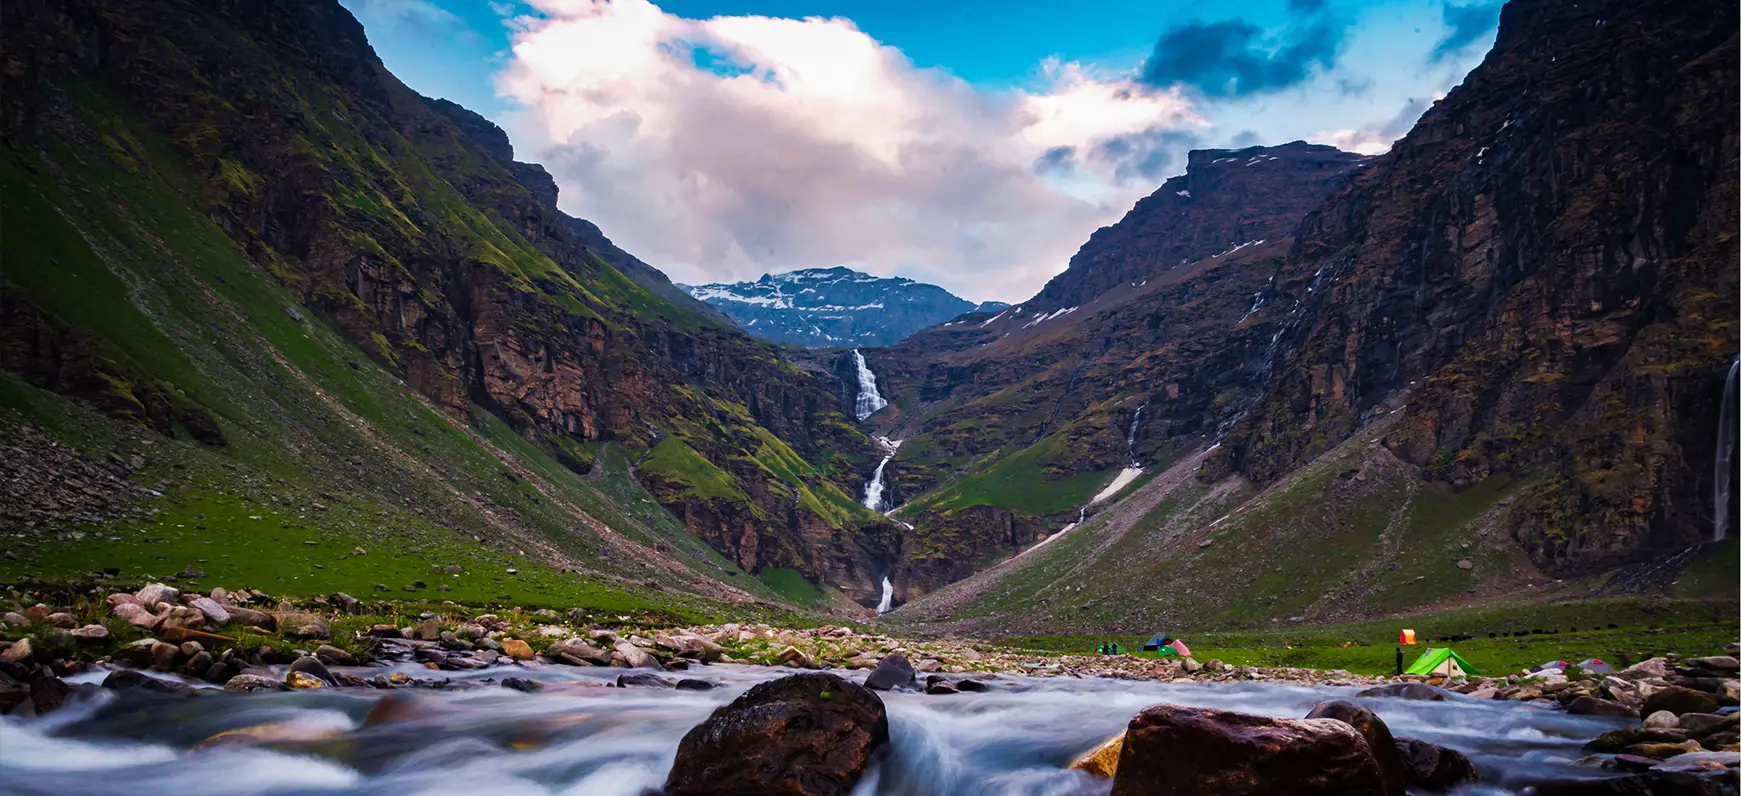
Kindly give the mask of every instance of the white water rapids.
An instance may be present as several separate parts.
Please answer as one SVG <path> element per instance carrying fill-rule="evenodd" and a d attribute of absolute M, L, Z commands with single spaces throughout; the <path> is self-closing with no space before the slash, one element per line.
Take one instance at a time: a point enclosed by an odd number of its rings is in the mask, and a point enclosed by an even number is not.
<path fill-rule="evenodd" d="M 887 401 L 880 396 L 874 375 L 863 356 L 857 348 L 851 352 L 856 368 L 859 389 L 855 399 L 855 417 L 861 421 L 887 406 Z"/>
<path fill-rule="evenodd" d="M 881 598 L 877 610 L 878 614 L 884 614 L 891 610 L 894 593 L 894 589 L 891 580 L 888 576 L 883 576 L 881 583 Z"/>
<path fill-rule="evenodd" d="M 132 691 L 84 697 L 57 712 L 36 719 L 0 718 L 0 792 L 33 796 L 127 793 L 131 796 L 462 794 L 526 794 L 532 796 L 636 796 L 663 783 L 683 734 L 756 681 L 793 673 L 789 669 L 730 666 L 699 667 L 683 674 L 716 682 L 722 687 L 708 692 L 596 687 L 623 670 L 528 665 L 441 674 L 467 690 L 398 689 L 393 695 L 415 701 L 397 720 L 363 727 L 364 716 L 387 694 L 371 689 L 318 689 L 257 696 L 210 692 L 193 699 Z M 1300 718 L 1319 700 L 1350 696 L 1354 689 L 1256 683 L 1179 685 L 1110 679 L 1004 677 L 989 678 L 990 692 L 936 696 L 913 693 L 881 694 L 890 717 L 891 749 L 853 793 L 860 796 L 1104 796 L 1111 784 L 1064 768 L 1071 759 L 1119 731 L 1143 706 L 1163 702 Z M 1481 767 L 1484 787 L 1459 794 L 1515 794 L 1530 777 L 1570 773 L 1582 742 L 1625 723 L 1618 719 L 1574 716 L 1529 705 L 1458 697 L 1446 702 L 1367 700 L 1397 735 L 1416 736 L 1465 752 Z M 333 735 L 329 738 L 194 750 L 195 744 L 218 733 L 270 722 Z M 495 684 L 508 675 L 544 682 L 542 693 L 519 693 Z M 407 664 L 394 669 L 420 678 L 436 673 Z M 73 678 L 95 683 L 103 672 Z M 839 673 L 862 681 L 864 671 Z M 1603 776 L 1584 767 L 1581 776 Z"/>

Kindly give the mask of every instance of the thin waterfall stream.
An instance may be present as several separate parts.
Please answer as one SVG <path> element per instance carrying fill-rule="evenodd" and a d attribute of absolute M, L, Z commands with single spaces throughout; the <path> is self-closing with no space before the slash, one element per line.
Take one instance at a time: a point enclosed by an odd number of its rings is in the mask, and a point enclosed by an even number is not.
<path fill-rule="evenodd" d="M 1719 541 L 1727 538 L 1731 521 L 1729 514 L 1734 477 L 1735 453 L 1737 445 L 1737 416 L 1741 409 L 1737 404 L 1738 378 L 1741 378 L 1741 360 L 1737 360 L 1729 369 L 1723 389 L 1715 456 L 1713 496 L 1714 508 L 1712 533 L 1710 541 Z"/>

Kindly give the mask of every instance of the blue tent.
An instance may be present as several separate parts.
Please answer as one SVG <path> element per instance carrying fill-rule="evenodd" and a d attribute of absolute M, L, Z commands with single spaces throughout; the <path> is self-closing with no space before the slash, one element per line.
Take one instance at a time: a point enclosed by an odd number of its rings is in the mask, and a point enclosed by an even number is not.
<path fill-rule="evenodd" d="M 1173 638 L 1169 633 L 1157 633 L 1147 642 L 1143 645 L 1142 650 L 1147 651 L 1157 651 L 1171 642 Z"/>

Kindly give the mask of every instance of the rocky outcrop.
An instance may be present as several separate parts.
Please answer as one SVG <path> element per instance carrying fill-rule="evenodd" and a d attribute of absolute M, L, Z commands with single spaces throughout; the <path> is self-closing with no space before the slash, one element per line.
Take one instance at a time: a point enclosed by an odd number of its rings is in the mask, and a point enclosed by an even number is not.
<path fill-rule="evenodd" d="M 1338 443 L 1376 413 L 1402 412 L 1383 444 L 1430 477 L 1461 488 L 1498 473 L 1539 478 L 1507 518 L 1508 529 L 1538 565 L 1560 574 L 1587 572 L 1695 543 L 1710 525 L 1711 468 L 1724 378 L 1737 348 L 1736 180 L 1736 8 L 1715 3 L 1517 0 L 1505 5 L 1494 50 L 1385 155 L 1373 161 L 1302 223 L 1264 311 L 1282 331 L 1265 398 L 1234 431 L 1206 471 L 1212 477 L 1234 469 L 1262 482 L 1271 482 Z"/>
<path fill-rule="evenodd" d="M 1297 720 L 1262 717 L 1232 712 L 1157 704 L 1144 709 L 1129 724 L 1117 766 L 1112 796 L 1165 796 L 1212 793 L 1224 796 L 1331 796 L 1382 796 L 1387 793 L 1384 777 L 1363 736 L 1347 723 L 1332 719 Z"/>
<path fill-rule="evenodd" d="M 865 688 L 828 673 L 805 673 L 758 684 L 685 735 L 679 745 L 676 758 L 663 790 L 669 796 L 732 793 L 798 796 L 847 796 L 889 741 L 888 721 L 881 699 Z"/>

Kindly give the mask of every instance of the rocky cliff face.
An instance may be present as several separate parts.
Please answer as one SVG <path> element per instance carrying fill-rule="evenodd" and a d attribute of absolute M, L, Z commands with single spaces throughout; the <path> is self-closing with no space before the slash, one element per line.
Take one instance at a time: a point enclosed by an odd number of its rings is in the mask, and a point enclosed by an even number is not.
<path fill-rule="evenodd" d="M 1233 433 L 1210 473 L 1235 469 L 1267 483 L 1346 438 L 1375 413 L 1404 413 L 1384 444 L 1431 477 L 1461 488 L 1498 474 L 1537 478 L 1512 515 L 1510 531 L 1540 565 L 1562 575 L 1587 572 L 1697 542 L 1710 524 L 1711 465 L 1723 378 L 1737 350 L 1736 159 L 1736 9 L 1718 3 L 1513 1 L 1505 6 L 1497 44 L 1482 65 L 1423 116 L 1414 130 L 1311 215 L 1299 229 L 1265 314 L 1283 329 L 1266 397 Z"/>
<path fill-rule="evenodd" d="M 1289 246 L 1291 227 L 1366 160 L 1325 146 L 1296 145 L 1193 152 L 1187 173 L 1168 181 L 1117 224 L 1099 231 L 1037 297 L 1005 311 L 977 313 L 921 332 L 891 348 L 864 352 L 893 406 L 874 420 L 892 436 L 909 438 L 889 468 L 894 494 L 917 498 L 899 517 L 916 525 L 904 549 L 911 570 L 909 598 L 971 573 L 983 563 L 1009 555 L 1076 519 L 1080 509 L 1122 467 L 1163 465 L 1185 450 L 1203 446 L 1257 396 L 1274 325 L 1256 311 Z"/>
<path fill-rule="evenodd" d="M 750 334 L 772 341 L 818 348 L 830 348 L 892 345 L 916 331 L 975 310 L 1000 309 L 1006 305 L 995 301 L 976 305 L 938 287 L 903 278 L 882 278 L 840 267 L 764 275 L 754 282 L 718 283 L 685 287 L 689 294 L 723 312 Z"/>
<path fill-rule="evenodd" d="M 663 504 L 746 568 L 793 567 L 818 580 L 845 575 L 887 524 L 850 497 L 874 464 L 871 442 L 841 414 L 830 378 L 800 370 L 763 345 L 721 324 L 657 273 L 614 247 L 595 228 L 556 209 L 556 186 L 540 166 L 512 161 L 512 147 L 495 126 L 455 105 L 419 97 L 384 70 L 356 21 L 333 0 L 211 3 L 166 14 L 161 3 L 138 0 L 29 1 L 7 6 L 7 143 L 54 162 L 56 138 L 93 140 L 146 169 L 162 157 L 194 176 L 185 195 L 306 307 L 453 417 L 494 415 L 577 472 L 589 471 L 599 443 L 618 443 L 643 453 L 637 475 Z M 144 121 L 155 141 L 93 135 L 77 116 L 91 112 Z M 8 354 L 7 366 L 49 387 L 68 382 L 40 363 Z M 850 579 L 836 584 L 874 606 L 876 584 Z M 192 415 L 164 397 L 146 415 Z M 9 309 L 8 332 L 55 327 L 13 318 Z M 9 268 L 51 268 L 51 263 L 8 263 Z M 681 455 L 652 456 L 662 446 Z M 727 544 L 749 535 L 757 544 Z"/>

